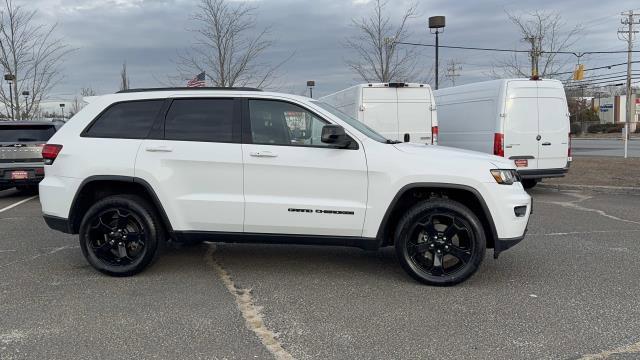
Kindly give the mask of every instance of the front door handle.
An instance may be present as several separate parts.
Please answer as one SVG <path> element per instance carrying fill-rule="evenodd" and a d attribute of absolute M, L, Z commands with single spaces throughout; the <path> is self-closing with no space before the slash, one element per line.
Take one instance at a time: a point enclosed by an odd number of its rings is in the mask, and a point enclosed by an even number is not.
<path fill-rule="evenodd" d="M 545 142 L 541 144 L 543 145 L 541 146 L 548 146 L 552 144 L 549 142 Z"/>
<path fill-rule="evenodd" d="M 172 152 L 172 148 L 167 146 L 163 146 L 161 145 L 159 146 L 150 146 L 145 148 L 146 151 L 151 152 Z"/>
<path fill-rule="evenodd" d="M 270 151 L 257 151 L 253 152 L 250 152 L 250 156 L 255 157 L 275 157 L 279 156 L 277 154 Z"/>

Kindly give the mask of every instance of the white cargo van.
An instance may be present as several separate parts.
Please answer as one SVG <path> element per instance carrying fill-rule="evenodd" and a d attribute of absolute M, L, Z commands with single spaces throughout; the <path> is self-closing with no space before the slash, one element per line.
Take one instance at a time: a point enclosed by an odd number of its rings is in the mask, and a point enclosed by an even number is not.
<path fill-rule="evenodd" d="M 357 85 L 323 97 L 318 100 L 329 104 L 346 114 L 366 124 L 390 140 L 407 141 L 425 144 L 437 144 L 438 126 L 433 94 L 431 88 L 428 84 L 409 83 L 370 83 Z"/>
<path fill-rule="evenodd" d="M 531 188 L 543 177 L 561 177 L 567 172 L 571 159 L 571 153 L 569 115 L 565 93 L 562 82 L 555 80 L 502 79 L 458 86 L 438 90 L 434 93 L 438 107 L 440 134 L 439 141 L 440 145 L 455 147 L 490 153 L 513 160 L 523 180 L 523 186 Z"/>

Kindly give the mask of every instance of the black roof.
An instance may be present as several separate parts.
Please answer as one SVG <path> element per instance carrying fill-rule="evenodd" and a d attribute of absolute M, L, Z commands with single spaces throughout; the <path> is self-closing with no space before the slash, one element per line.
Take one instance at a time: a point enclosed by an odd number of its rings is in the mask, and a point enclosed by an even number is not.
<path fill-rule="evenodd" d="M 133 89 L 121 90 L 115 93 L 131 93 L 140 92 L 163 91 L 205 91 L 209 90 L 228 91 L 262 91 L 261 89 L 248 87 L 165 87 L 161 88 L 143 88 Z"/>

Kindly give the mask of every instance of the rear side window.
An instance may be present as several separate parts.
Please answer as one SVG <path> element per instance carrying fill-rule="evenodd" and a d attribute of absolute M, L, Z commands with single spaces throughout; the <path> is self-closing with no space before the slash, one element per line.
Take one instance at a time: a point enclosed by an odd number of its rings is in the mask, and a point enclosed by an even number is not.
<path fill-rule="evenodd" d="M 176 99 L 172 103 L 170 108 L 166 116 L 165 127 L 165 139 L 171 140 L 214 142 L 233 142 L 234 106 L 234 99 Z"/>
<path fill-rule="evenodd" d="M 144 101 L 137 101 L 117 103 L 113 105 L 98 118 L 85 133 L 86 136 L 91 137 L 121 138 L 134 139 L 141 139 L 146 138 L 161 107 L 164 100 L 148 100 Z"/>
<path fill-rule="evenodd" d="M 0 125 L 0 142 L 5 143 L 37 142 L 46 143 L 55 132 L 55 127 L 52 125 Z"/>

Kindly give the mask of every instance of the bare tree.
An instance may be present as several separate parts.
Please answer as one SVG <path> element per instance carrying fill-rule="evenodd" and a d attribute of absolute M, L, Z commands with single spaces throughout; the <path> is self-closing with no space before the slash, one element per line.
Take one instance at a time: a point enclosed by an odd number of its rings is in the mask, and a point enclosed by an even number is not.
<path fill-rule="evenodd" d="M 96 93 L 92 88 L 88 87 L 83 87 L 80 92 L 80 97 L 76 96 L 75 96 L 71 106 L 70 113 L 70 117 L 78 113 L 86 104 L 85 100 L 84 102 L 84 97 L 94 96 L 97 94 Z"/>
<path fill-rule="evenodd" d="M 16 117 L 26 119 L 31 117 L 37 110 L 41 101 L 46 98 L 51 90 L 61 78 L 60 66 L 64 57 L 72 51 L 61 39 L 55 37 L 57 24 L 45 26 L 36 22 L 37 11 L 29 11 L 18 5 L 13 4 L 13 0 L 5 0 L 0 9 L 0 64 L 5 72 L 14 76 L 10 92 L 0 86 L 0 100 L 9 114 L 13 108 Z M 29 91 L 29 96 L 21 98 L 24 91 Z"/>
<path fill-rule="evenodd" d="M 246 2 L 232 2 L 225 0 L 201 0 L 197 11 L 193 16 L 193 20 L 200 26 L 191 30 L 196 36 L 196 41 L 187 52 L 179 56 L 178 63 L 178 71 L 183 78 L 191 77 L 204 71 L 211 86 L 223 87 L 244 86 L 269 87 L 274 80 L 276 70 L 286 62 L 291 56 L 273 67 L 260 61 L 265 51 L 273 45 L 272 41 L 268 39 L 269 28 L 258 30 L 255 25 L 256 21 L 255 15 L 256 7 Z"/>
<path fill-rule="evenodd" d="M 555 53 L 559 51 L 566 51 L 577 42 L 582 26 L 577 24 L 569 29 L 558 12 L 535 11 L 521 15 L 506 12 L 510 21 L 518 28 L 521 38 L 532 49 L 527 53 L 513 53 L 507 58 L 494 62 L 491 72 L 492 77 L 530 77 L 535 70 L 540 77 L 552 77 L 566 66 L 573 58 Z"/>
<path fill-rule="evenodd" d="M 409 47 L 398 48 L 398 42 L 405 42 L 410 36 L 407 26 L 407 21 L 418 15 L 416 3 L 411 5 L 404 11 L 397 25 L 393 25 L 389 16 L 385 15 L 386 1 L 375 0 L 373 12 L 370 16 L 359 19 L 351 19 L 359 34 L 347 39 L 344 46 L 355 51 L 355 57 L 347 61 L 347 65 L 365 81 L 389 82 L 394 80 L 401 81 L 406 81 L 417 75 L 416 71 L 417 51 Z"/>
<path fill-rule="evenodd" d="M 126 62 L 123 62 L 122 67 L 120 74 L 120 90 L 126 90 L 130 89 L 130 80 L 128 76 Z"/>

